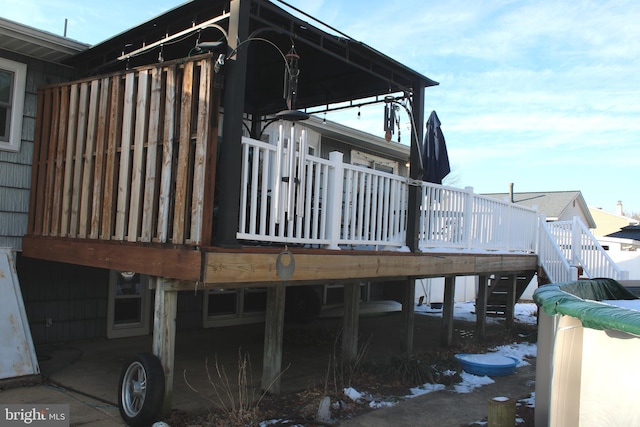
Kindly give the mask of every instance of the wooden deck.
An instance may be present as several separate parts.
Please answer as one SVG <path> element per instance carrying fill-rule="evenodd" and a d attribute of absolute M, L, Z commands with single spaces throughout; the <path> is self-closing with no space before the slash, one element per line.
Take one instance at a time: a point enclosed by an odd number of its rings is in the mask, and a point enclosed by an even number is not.
<path fill-rule="evenodd" d="M 289 279 L 280 278 L 275 266 L 282 248 L 245 247 L 241 248 L 193 247 L 163 247 L 130 243 L 24 236 L 25 256 L 108 269 L 129 270 L 173 280 L 171 285 L 176 291 L 209 286 L 232 288 L 259 284 L 266 287 L 280 285 L 284 282 L 291 285 L 390 279 L 413 278 L 531 272 L 537 270 L 537 255 L 512 253 L 432 252 L 415 253 L 383 251 L 336 251 L 316 249 L 289 248 L 296 267 Z M 288 255 L 283 263 L 288 264 Z"/>

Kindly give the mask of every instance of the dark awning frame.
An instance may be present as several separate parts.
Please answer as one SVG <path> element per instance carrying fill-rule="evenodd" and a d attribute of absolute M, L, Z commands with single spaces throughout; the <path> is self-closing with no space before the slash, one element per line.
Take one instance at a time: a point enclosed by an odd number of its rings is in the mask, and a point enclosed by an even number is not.
<path fill-rule="evenodd" d="M 438 83 L 368 46 L 345 35 L 318 21 L 318 27 L 297 17 L 267 0 L 251 0 L 250 33 L 257 41 L 245 44 L 248 54 L 247 87 L 245 100 L 246 112 L 263 116 L 283 110 L 282 87 L 283 64 L 279 52 L 257 39 L 266 39 L 286 52 L 293 42 L 300 57 L 300 77 L 297 107 L 304 109 L 403 92 L 410 95 L 415 87 L 430 87 Z M 167 42 L 125 61 L 117 60 L 124 54 L 158 42 L 168 35 L 194 28 L 201 23 L 229 12 L 229 0 L 193 0 L 102 42 L 77 55 L 67 62 L 77 67 L 86 75 L 103 73 L 125 68 L 157 62 L 159 57 L 168 60 L 187 56 L 195 46 L 197 37 L 221 39 L 221 32 L 215 28 L 200 29 L 178 41 Z M 216 24 L 227 30 L 229 20 L 222 20 Z M 320 30 L 319 25 L 324 25 L 337 33 Z"/>

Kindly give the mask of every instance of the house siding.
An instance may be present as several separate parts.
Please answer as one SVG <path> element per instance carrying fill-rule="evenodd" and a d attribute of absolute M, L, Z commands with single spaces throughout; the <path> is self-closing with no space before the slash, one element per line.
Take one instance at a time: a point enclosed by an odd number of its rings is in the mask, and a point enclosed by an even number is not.
<path fill-rule="evenodd" d="M 22 236 L 26 233 L 28 220 L 30 180 L 37 107 L 37 90 L 40 86 L 68 80 L 73 77 L 73 71 L 67 67 L 39 60 L 8 51 L 0 49 L 0 57 L 26 64 L 27 70 L 23 115 L 21 143 L 19 151 L 15 152 L 0 150 L 0 246 L 11 248 L 15 251 L 22 251 Z"/>
<path fill-rule="evenodd" d="M 23 297 L 34 343 L 39 344 L 71 341 L 106 337 L 106 328 L 109 274 L 108 270 L 77 266 L 23 257 L 19 253 L 16 258 L 16 264 Z M 52 319 L 51 326 L 46 325 L 46 318 Z"/>

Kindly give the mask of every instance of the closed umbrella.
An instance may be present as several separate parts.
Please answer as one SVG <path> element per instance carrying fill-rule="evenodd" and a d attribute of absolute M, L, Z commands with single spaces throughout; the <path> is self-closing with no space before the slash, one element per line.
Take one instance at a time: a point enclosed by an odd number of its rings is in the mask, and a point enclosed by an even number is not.
<path fill-rule="evenodd" d="M 447 150 L 444 137 L 440 127 L 441 123 L 435 111 L 432 111 L 426 123 L 426 133 L 424 138 L 423 159 L 423 166 L 424 170 L 423 177 L 423 181 L 439 184 L 441 184 L 444 177 L 450 173 L 450 167 Z"/>

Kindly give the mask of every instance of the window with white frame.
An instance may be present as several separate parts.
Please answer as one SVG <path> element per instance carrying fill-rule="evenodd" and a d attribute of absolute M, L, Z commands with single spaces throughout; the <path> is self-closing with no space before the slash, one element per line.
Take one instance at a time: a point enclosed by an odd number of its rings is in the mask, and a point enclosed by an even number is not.
<path fill-rule="evenodd" d="M 376 170 L 394 174 L 398 174 L 398 162 L 378 156 L 354 150 L 351 150 L 351 163 L 355 165 L 362 166 Z"/>
<path fill-rule="evenodd" d="M 20 147 L 26 78 L 26 64 L 21 63 L 2 58 L 0 58 L 0 150 L 18 151 Z"/>

